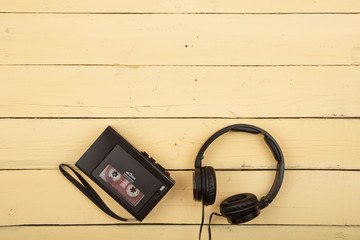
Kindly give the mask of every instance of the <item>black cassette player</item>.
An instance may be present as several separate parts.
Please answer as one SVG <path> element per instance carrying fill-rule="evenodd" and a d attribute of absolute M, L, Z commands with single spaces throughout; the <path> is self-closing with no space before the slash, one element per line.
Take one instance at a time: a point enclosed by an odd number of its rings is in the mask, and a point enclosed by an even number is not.
<path fill-rule="evenodd" d="M 76 166 L 110 195 L 138 220 L 142 221 L 171 188 L 175 183 L 166 170 L 145 152 L 140 152 L 109 126 L 106 129 L 75 164 Z M 95 202 L 96 205 L 100 205 Z"/>

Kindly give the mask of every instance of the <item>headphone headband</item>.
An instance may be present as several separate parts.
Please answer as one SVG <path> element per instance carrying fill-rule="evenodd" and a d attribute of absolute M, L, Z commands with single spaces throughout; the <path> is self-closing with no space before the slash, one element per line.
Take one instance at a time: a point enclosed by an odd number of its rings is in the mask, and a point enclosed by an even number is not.
<path fill-rule="evenodd" d="M 258 127 L 252 125 L 244 124 L 234 124 L 236 125 L 231 125 L 224 128 L 218 131 L 211 136 L 204 144 L 200 149 L 195 160 L 195 168 L 201 168 L 201 161 L 204 157 L 204 154 L 209 145 L 216 139 L 225 133 L 231 131 L 235 131 L 246 132 L 254 134 L 262 133 L 264 136 L 264 140 L 271 150 L 275 159 L 278 163 L 277 164 L 277 170 L 273 185 L 270 190 L 265 196 L 261 198 L 259 205 L 260 209 L 262 209 L 269 205 L 273 200 L 277 194 L 281 186 L 283 180 L 284 174 L 284 159 L 283 154 L 278 144 L 272 136 L 264 130 Z"/>

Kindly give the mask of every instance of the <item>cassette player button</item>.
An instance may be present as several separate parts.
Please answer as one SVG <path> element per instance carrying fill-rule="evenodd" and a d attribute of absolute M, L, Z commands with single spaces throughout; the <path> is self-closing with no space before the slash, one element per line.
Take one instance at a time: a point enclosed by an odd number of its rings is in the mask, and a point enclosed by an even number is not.
<path fill-rule="evenodd" d="M 163 168 L 160 164 L 156 163 L 155 166 L 160 170 L 163 172 L 165 172 L 165 168 Z"/>
<path fill-rule="evenodd" d="M 145 158 L 149 158 L 149 154 L 144 151 L 141 152 L 141 153 Z"/>
<path fill-rule="evenodd" d="M 155 193 L 154 197 L 157 198 L 161 197 L 161 195 L 166 191 L 163 191 L 167 188 L 164 186 L 165 185 L 161 186 L 159 190 Z"/>
<path fill-rule="evenodd" d="M 155 164 L 156 161 L 151 157 L 147 159 L 153 164 Z"/>

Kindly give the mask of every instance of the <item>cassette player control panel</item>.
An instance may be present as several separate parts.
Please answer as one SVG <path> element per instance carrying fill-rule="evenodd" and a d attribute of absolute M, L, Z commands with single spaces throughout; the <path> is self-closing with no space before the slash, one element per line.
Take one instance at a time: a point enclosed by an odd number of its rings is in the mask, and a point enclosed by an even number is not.
<path fill-rule="evenodd" d="M 146 159 L 148 159 L 148 161 L 161 171 L 165 173 L 165 174 L 171 178 L 170 175 L 170 173 L 163 167 L 159 164 L 157 163 L 156 162 L 152 157 L 149 157 L 149 154 L 143 151 L 144 152 L 141 152 Z"/>

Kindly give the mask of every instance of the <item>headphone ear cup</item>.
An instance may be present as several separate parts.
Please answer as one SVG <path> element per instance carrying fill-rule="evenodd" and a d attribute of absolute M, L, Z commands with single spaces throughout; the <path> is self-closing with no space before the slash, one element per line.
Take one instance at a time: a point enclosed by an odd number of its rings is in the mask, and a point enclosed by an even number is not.
<path fill-rule="evenodd" d="M 259 215 L 260 213 L 259 203 L 256 196 L 250 193 L 244 193 L 242 194 L 238 194 L 230 197 L 224 200 L 220 205 L 220 211 L 223 216 L 227 218 L 229 223 L 237 224 L 246 222 L 251 220 Z"/>
<path fill-rule="evenodd" d="M 206 205 L 210 205 L 214 204 L 216 197 L 216 177 L 215 170 L 211 167 L 205 167 L 204 171 L 205 175 L 206 186 L 206 190 L 204 194 L 206 194 L 206 196 L 204 199 L 204 204 Z"/>
<path fill-rule="evenodd" d="M 201 200 L 202 194 L 203 188 L 202 190 L 202 185 L 201 172 L 202 170 L 198 168 L 196 168 L 193 175 L 193 198 L 196 200 Z"/>

